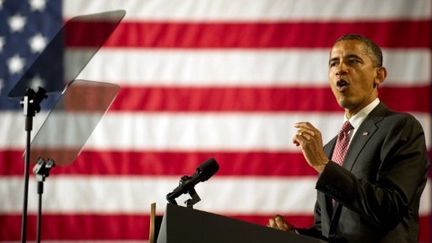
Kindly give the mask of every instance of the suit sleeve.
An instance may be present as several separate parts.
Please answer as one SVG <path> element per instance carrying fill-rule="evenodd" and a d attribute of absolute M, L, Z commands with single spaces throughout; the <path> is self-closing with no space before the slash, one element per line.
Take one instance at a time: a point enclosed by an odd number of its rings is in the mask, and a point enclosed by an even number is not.
<path fill-rule="evenodd" d="M 409 211 L 410 203 L 421 195 L 425 185 L 428 165 L 424 135 L 421 125 L 413 117 L 408 116 L 393 123 L 384 136 L 381 146 L 374 151 L 380 155 L 374 157 L 379 160 L 372 162 L 379 164 L 374 182 L 369 181 L 364 178 L 359 178 L 349 171 L 330 161 L 325 168 L 319 177 L 316 185 L 316 189 L 331 197 L 349 209 L 358 213 L 365 219 L 377 227 L 389 230 L 395 227 Z M 363 162 L 357 161 L 356 165 Z"/>
<path fill-rule="evenodd" d="M 314 224 L 309 228 L 296 228 L 296 231 L 300 234 L 309 236 L 326 240 L 326 239 L 322 237 L 321 228 L 321 210 L 320 206 L 318 202 L 316 202 L 314 210 Z"/>

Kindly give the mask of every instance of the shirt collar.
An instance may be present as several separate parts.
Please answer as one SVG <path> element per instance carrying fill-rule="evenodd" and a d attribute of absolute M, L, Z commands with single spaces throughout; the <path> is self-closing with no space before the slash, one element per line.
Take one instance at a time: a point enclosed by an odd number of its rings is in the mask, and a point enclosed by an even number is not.
<path fill-rule="evenodd" d="M 379 98 L 377 98 L 369 104 L 357 113 L 350 118 L 349 121 L 355 130 L 359 127 L 366 118 L 368 115 L 380 102 Z M 345 115 L 344 118 L 344 123 L 347 119 L 348 120 Z"/>

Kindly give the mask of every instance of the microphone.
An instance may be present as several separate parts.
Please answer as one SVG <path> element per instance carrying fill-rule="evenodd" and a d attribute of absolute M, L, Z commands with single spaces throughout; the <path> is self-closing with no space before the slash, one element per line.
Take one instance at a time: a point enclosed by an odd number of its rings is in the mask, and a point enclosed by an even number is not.
<path fill-rule="evenodd" d="M 176 204 L 175 199 L 181 195 L 187 193 L 195 192 L 193 187 L 200 182 L 206 181 L 218 171 L 219 166 L 215 159 L 211 158 L 201 164 L 196 170 L 196 171 L 191 177 L 185 176 L 182 177 L 178 186 L 170 193 L 168 193 L 166 197 L 169 202 Z"/>

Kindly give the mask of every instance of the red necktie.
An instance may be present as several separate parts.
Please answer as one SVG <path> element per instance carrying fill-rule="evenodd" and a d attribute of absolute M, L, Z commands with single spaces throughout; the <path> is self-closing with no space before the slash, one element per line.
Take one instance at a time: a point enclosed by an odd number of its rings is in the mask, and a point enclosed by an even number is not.
<path fill-rule="evenodd" d="M 341 130 L 338 135 L 335 147 L 332 156 L 331 160 L 337 163 L 342 166 L 348 147 L 350 138 L 349 133 L 349 131 L 353 129 L 352 125 L 347 120 L 343 125 Z"/>

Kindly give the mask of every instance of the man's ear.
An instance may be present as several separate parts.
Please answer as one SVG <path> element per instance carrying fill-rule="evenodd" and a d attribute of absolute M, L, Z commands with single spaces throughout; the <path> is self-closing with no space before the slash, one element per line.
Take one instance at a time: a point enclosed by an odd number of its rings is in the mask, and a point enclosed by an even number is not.
<path fill-rule="evenodd" d="M 377 87 L 383 83 L 387 76 L 387 71 L 385 67 L 378 67 L 376 70 L 377 74 L 374 80 L 374 87 Z"/>

